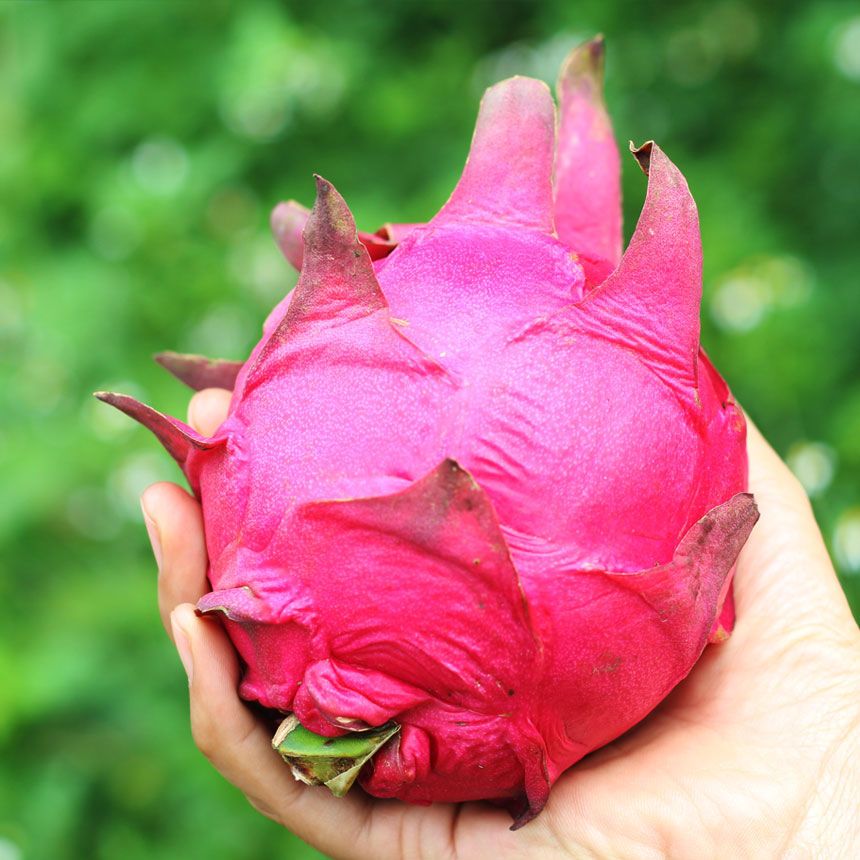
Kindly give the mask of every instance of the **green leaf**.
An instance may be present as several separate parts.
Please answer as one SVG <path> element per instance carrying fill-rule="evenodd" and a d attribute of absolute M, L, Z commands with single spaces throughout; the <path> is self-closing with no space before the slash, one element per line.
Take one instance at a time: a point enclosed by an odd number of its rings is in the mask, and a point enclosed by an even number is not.
<path fill-rule="evenodd" d="M 382 746 L 398 733 L 400 725 L 389 723 L 376 729 L 354 732 L 338 737 L 325 737 L 314 733 L 303 727 L 295 716 L 291 715 L 282 722 L 274 736 L 272 745 L 289 765 L 295 778 L 309 785 L 326 785 L 335 796 L 341 797 L 346 794 L 358 776 L 362 768 Z"/>

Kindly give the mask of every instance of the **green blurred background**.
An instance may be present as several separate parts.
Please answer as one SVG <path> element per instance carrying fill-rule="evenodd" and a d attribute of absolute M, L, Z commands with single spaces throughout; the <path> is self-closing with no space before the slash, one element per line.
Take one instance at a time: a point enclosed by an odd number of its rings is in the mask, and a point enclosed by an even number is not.
<path fill-rule="evenodd" d="M 312 170 L 333 179 L 366 229 L 387 221 L 424 220 L 444 201 L 462 166 L 480 93 L 486 85 L 516 72 L 550 79 L 569 47 L 600 30 L 607 35 L 607 97 L 620 141 L 656 138 L 685 172 L 700 207 L 706 256 L 703 341 L 744 405 L 806 484 L 855 611 L 860 610 L 860 241 L 860 10 L 852 3 L 688 2 L 679 5 L 565 0 L 506 2 L 134 2 L 0 2 L 0 565 L 0 858 L 301 858 L 318 856 L 258 814 L 208 767 L 189 741 L 184 677 L 156 616 L 154 566 L 139 517 L 138 494 L 149 482 L 179 474 L 148 433 L 88 396 L 95 389 L 123 390 L 180 415 L 188 394 L 150 361 L 162 347 L 232 357 L 246 356 L 267 311 L 296 280 L 268 235 L 267 212 L 281 198 L 313 199 Z M 624 160 L 628 236 L 643 200 L 645 181 L 630 157 Z"/>

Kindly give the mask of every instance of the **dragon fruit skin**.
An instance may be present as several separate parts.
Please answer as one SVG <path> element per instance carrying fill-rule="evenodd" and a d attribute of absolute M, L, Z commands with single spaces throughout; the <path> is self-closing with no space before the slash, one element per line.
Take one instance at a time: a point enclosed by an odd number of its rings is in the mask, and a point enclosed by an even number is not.
<path fill-rule="evenodd" d="M 696 208 L 681 174 L 653 142 L 633 151 L 649 180 L 645 204 L 630 245 L 621 257 L 619 161 L 601 94 L 602 42 L 595 40 L 575 50 L 561 74 L 559 140 L 552 96 L 540 81 L 514 77 L 487 90 L 462 178 L 442 210 L 427 225 L 391 225 L 375 234 L 358 233 L 348 207 L 330 184 L 318 177 L 314 210 L 283 203 L 273 213 L 274 232 L 287 258 L 302 266 L 298 286 L 268 317 L 262 339 L 244 365 L 166 354 L 160 360 L 193 387 L 233 387 L 229 416 L 211 439 L 123 395 L 100 395 L 150 428 L 180 464 L 203 506 L 212 588 L 198 609 L 221 617 L 246 666 L 240 695 L 296 716 L 312 732 L 331 737 L 395 721 L 402 728 L 361 773 L 369 793 L 418 803 L 488 799 L 507 803 L 521 826 L 539 811 L 559 774 L 642 719 L 687 675 L 708 642 L 726 638 L 733 624 L 731 569 L 758 515 L 746 488 L 745 424 L 723 381 L 699 347 L 701 251 Z"/>

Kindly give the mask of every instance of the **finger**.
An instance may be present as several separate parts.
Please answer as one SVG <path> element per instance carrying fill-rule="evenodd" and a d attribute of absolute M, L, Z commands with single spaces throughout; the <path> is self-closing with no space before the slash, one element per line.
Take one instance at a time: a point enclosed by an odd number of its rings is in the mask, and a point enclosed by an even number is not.
<path fill-rule="evenodd" d="M 747 448 L 749 460 L 749 479 L 751 491 L 779 501 L 784 507 L 796 509 L 807 515 L 811 512 L 807 496 L 802 486 L 788 467 L 765 439 L 755 424 L 747 417 Z M 813 517 L 806 530 L 813 530 L 817 534 L 818 530 Z"/>
<path fill-rule="evenodd" d="M 142 495 L 141 504 L 158 566 L 158 605 L 162 620 L 168 635 L 173 636 L 169 619 L 171 611 L 180 603 L 196 603 L 209 589 L 206 578 L 207 562 L 202 516 L 199 503 L 178 485 L 164 482 L 152 485 Z"/>
<path fill-rule="evenodd" d="M 237 696 L 240 670 L 235 651 L 219 622 L 197 617 L 191 604 L 182 604 L 173 611 L 172 618 L 179 650 L 189 675 L 192 734 L 197 746 L 223 776 L 245 793 L 255 807 L 325 853 L 337 857 L 372 858 L 378 860 L 394 854 L 397 842 L 391 838 L 394 827 L 368 827 L 371 801 L 357 790 L 342 798 L 335 798 L 323 787 L 311 787 L 298 783 L 271 744 L 272 729 L 256 718 Z M 393 826 L 396 822 L 396 811 L 389 819 Z"/>
<path fill-rule="evenodd" d="M 191 398 L 188 408 L 188 423 L 201 434 L 208 437 L 214 435 L 218 428 L 222 424 L 226 417 L 232 393 L 223 389 L 210 388 L 199 391 Z"/>
<path fill-rule="evenodd" d="M 781 613 L 797 622 L 812 614 L 843 615 L 850 613 L 807 496 L 800 483 L 764 438 L 756 426 L 748 420 L 749 485 L 762 514 L 740 556 L 735 584 L 739 618 L 749 604 L 773 611 L 778 605 Z"/>

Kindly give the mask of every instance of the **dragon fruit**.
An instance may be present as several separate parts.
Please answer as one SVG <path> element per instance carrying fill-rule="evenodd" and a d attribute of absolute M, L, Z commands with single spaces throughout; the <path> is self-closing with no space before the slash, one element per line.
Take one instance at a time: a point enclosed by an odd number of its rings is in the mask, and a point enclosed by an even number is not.
<path fill-rule="evenodd" d="M 603 41 L 595 39 L 572 52 L 559 79 L 560 123 L 547 86 L 519 76 L 490 87 L 482 101 L 468 160 L 453 195 L 427 224 L 388 225 L 375 234 L 357 232 L 351 212 L 332 184 L 319 177 L 313 211 L 290 202 L 274 209 L 273 229 L 286 258 L 302 268 L 297 287 L 270 314 L 261 340 L 243 364 L 165 353 L 158 360 L 193 388 L 216 386 L 233 389 L 228 417 L 211 438 L 122 394 L 98 395 L 150 428 L 180 465 L 203 507 L 212 589 L 197 609 L 221 618 L 245 665 L 240 695 L 288 716 L 274 742 L 300 778 L 343 792 L 356 776 L 369 794 L 412 802 L 491 800 L 509 807 L 519 827 L 539 812 L 559 774 L 645 717 L 691 669 L 708 643 L 725 639 L 734 624 L 731 571 L 758 514 L 746 487 L 745 423 L 726 386 L 700 347 L 701 249 L 696 207 L 681 173 L 653 141 L 631 151 L 649 179 L 645 204 L 629 246 L 622 257 L 619 159 L 602 96 Z"/>

